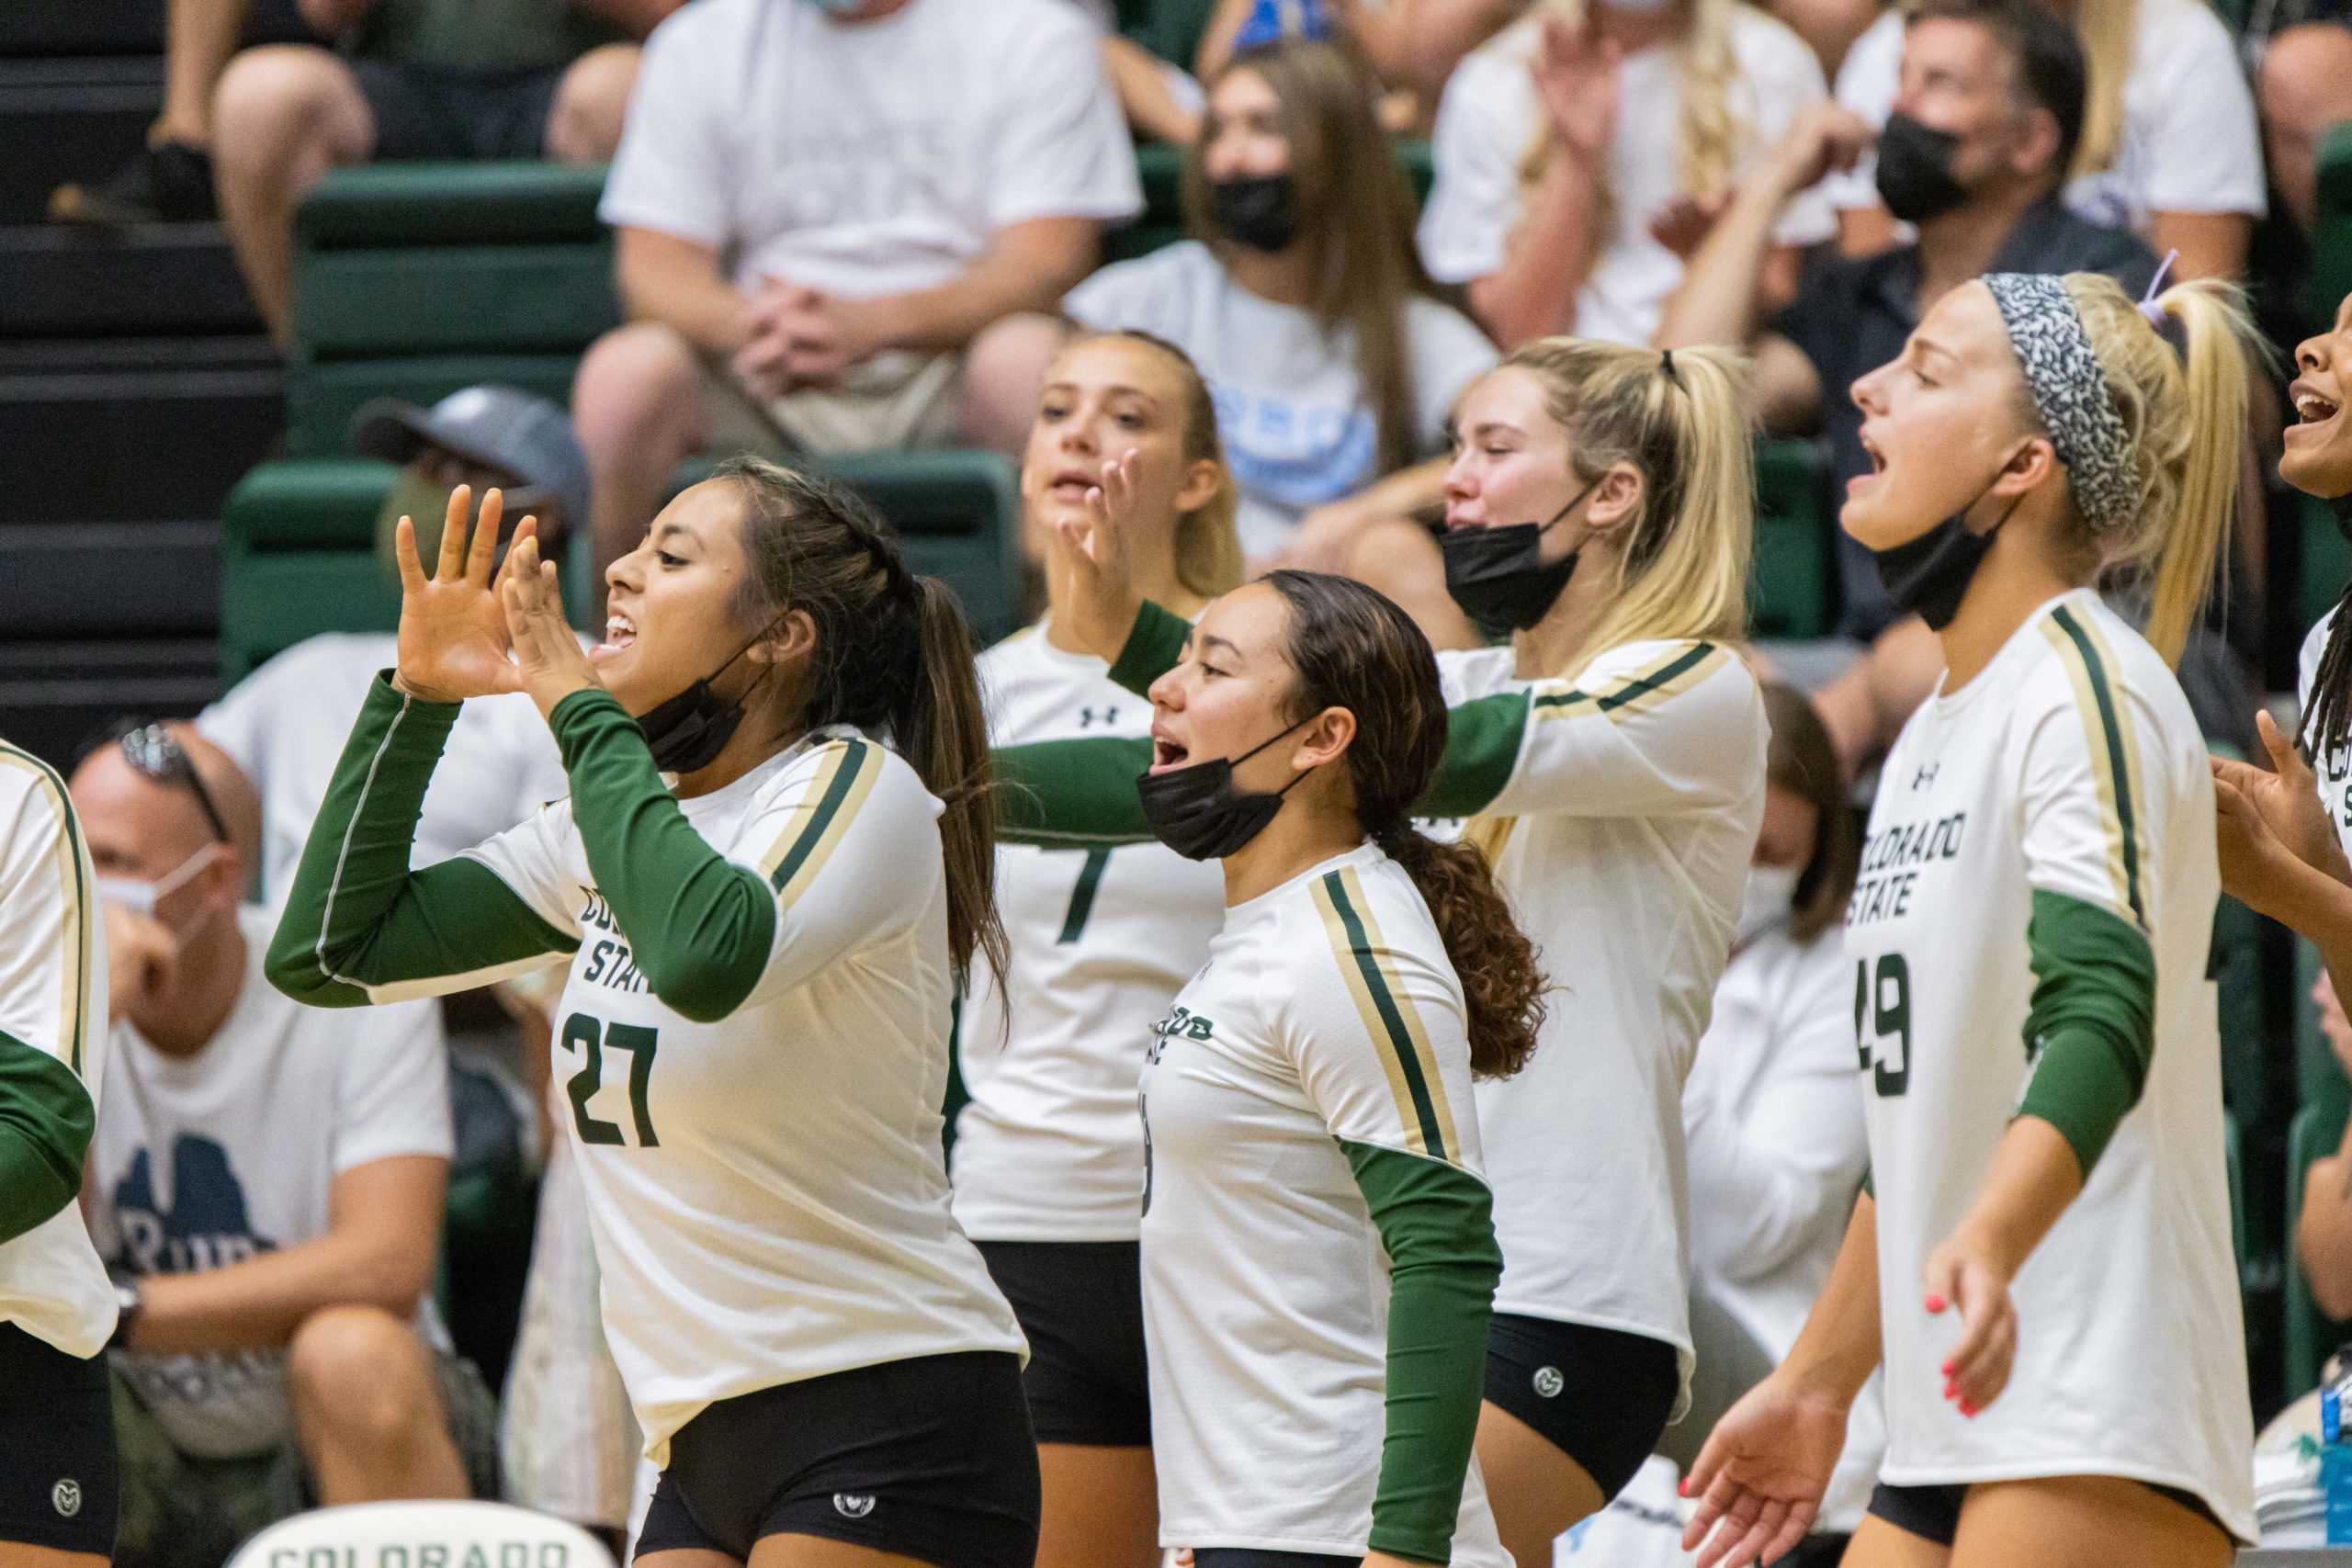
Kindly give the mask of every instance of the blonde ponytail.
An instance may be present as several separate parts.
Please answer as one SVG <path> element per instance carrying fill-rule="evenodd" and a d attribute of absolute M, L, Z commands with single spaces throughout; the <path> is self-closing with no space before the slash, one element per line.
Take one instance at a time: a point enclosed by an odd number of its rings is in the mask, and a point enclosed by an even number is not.
<path fill-rule="evenodd" d="M 2175 285 L 2155 302 L 2186 351 L 2179 354 L 2117 283 L 2101 274 L 2071 274 L 2064 279 L 2067 293 L 2082 321 L 2128 434 L 2137 501 L 2130 520 L 2096 541 L 2106 567 L 2138 573 L 2150 584 L 2146 639 L 2176 666 L 2227 555 L 2247 445 L 2247 417 L 2253 359 L 2265 351 L 2239 288 L 2207 278 Z"/>
<path fill-rule="evenodd" d="M 2123 142 L 2125 130 L 2124 89 L 2137 51 L 2138 0 L 2076 0 L 2073 25 L 2083 51 L 2086 72 L 2083 127 L 2068 175 L 2070 180 L 2112 168 Z"/>
<path fill-rule="evenodd" d="M 1641 640 L 1738 641 L 1744 634 L 1753 536 L 1755 486 L 1747 361 L 1728 349 L 1708 346 L 1676 349 L 1668 359 L 1655 351 L 1566 336 L 1530 342 L 1506 357 L 1501 367 L 1532 374 L 1544 387 L 1546 412 L 1569 432 L 1571 481 L 1589 484 L 1618 462 L 1630 464 L 1643 475 L 1644 491 L 1637 513 L 1624 524 L 1626 544 L 1614 557 L 1600 620 L 1578 646 L 1570 669 L 1539 671 L 1543 676 L 1572 678 L 1610 650 Z M 1510 834 L 1510 818 L 1475 821 L 1469 835 L 1494 857 Z"/>

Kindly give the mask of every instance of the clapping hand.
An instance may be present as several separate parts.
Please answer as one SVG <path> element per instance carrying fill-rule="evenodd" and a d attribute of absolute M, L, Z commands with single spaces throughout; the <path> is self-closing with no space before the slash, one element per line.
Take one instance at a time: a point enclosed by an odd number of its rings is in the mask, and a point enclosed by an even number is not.
<path fill-rule="evenodd" d="M 1066 591 L 1059 612 L 1079 641 L 1105 660 L 1116 661 L 1141 608 L 1141 598 L 1133 586 L 1128 533 L 1133 522 L 1137 457 L 1133 450 L 1102 466 L 1102 483 L 1087 491 L 1085 518 L 1057 522 L 1048 569 L 1060 575 Z"/>
<path fill-rule="evenodd" d="M 1555 13 L 1544 17 L 1540 51 L 1530 66 L 1538 96 L 1555 140 L 1588 164 L 1597 164 L 1607 152 L 1613 138 L 1619 98 L 1620 45 L 1600 34 L 1597 20 L 1589 9 L 1580 23 L 1573 24 Z"/>
<path fill-rule="evenodd" d="M 397 523 L 394 551 L 403 590 L 397 640 L 395 683 L 403 691 L 426 701 L 449 702 L 519 690 L 519 677 L 507 657 L 510 646 L 505 618 L 492 582 L 503 508 L 503 493 L 494 487 L 484 493 L 478 521 L 472 521 L 471 488 L 460 484 L 449 495 L 435 573 L 426 577 L 416 548 L 413 520 L 404 514 Z M 536 519 L 527 516 L 515 527 L 514 547 L 518 548 L 536 533 Z M 514 569 L 513 550 L 502 576 Z"/>
<path fill-rule="evenodd" d="M 2342 879 L 2346 875 L 2343 851 L 2312 772 L 2292 740 L 2282 733 L 2267 710 L 2258 712 L 2256 720 L 2259 738 L 2272 763 L 2269 770 L 2231 759 L 2213 758 L 2211 764 L 2217 786 L 2231 785 L 2260 817 L 2271 835 L 2297 858 Z"/>
<path fill-rule="evenodd" d="M 563 698 L 583 689 L 601 688 L 601 682 L 563 615 L 555 563 L 539 560 L 535 538 L 523 537 L 511 548 L 500 594 L 504 619 L 514 655 L 514 670 L 521 688 L 528 693 L 543 716 L 548 716 Z"/>

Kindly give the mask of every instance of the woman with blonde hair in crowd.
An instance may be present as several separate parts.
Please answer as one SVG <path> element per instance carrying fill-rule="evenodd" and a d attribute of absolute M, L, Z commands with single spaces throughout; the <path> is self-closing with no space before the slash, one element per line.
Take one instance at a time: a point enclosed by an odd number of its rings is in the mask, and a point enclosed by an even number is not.
<path fill-rule="evenodd" d="M 1840 521 L 1876 554 L 1893 596 L 1939 636 L 1947 671 L 1887 758 L 1847 920 L 1872 1170 L 1836 1265 L 1787 1360 L 1717 1425 L 1685 1486 L 1703 1499 L 1685 1538 L 1703 1567 L 1777 1558 L 1814 1520 L 1864 1381 L 1883 1359 L 1887 1442 L 1875 1492 L 1845 1562 L 1853 1564 L 2225 1564 L 2254 1534 L 2250 1411 L 2226 1178 L 2217 1023 L 2207 966 L 2217 896 L 2213 785 L 2199 730 L 2171 670 L 2200 614 L 2230 528 L 2256 337 L 2233 290 L 2208 280 L 2178 285 L 2141 308 L 2104 276 L 1993 274 L 1944 296 L 1894 361 L 1855 385 L 1878 470 L 1852 486 Z M 2147 578 L 2147 635 L 2105 606 L 2094 585 L 2115 570 Z"/>
<path fill-rule="evenodd" d="M 1465 286 L 1472 310 L 1504 348 L 1561 332 L 1626 344 L 1648 343 L 1706 225 L 1781 141 L 1801 110 L 1828 96 L 1817 57 L 1788 26 L 1741 0 L 1541 0 L 1527 15 L 1465 59 L 1447 85 L 1434 131 L 1435 184 L 1419 224 L 1420 254 L 1439 282 Z M 1826 200 L 1810 192 L 1790 204 L 1765 266 L 1764 297 L 1770 310 L 1793 297 L 1801 250 L 1835 231 Z"/>
<path fill-rule="evenodd" d="M 2063 200 L 2085 219 L 2140 233 L 2158 254 L 2177 251 L 2179 277 L 2232 276 L 2245 273 L 2254 224 L 2267 210 L 2264 163 L 2255 107 L 2225 22 L 2205 0 L 2044 0 L 2051 9 L 2072 25 L 2082 44 L 2087 73 L 2084 124 Z M 1842 250 L 1856 256 L 1884 249 L 1897 239 L 1896 222 L 1933 216 L 1920 208 L 1949 186 L 1951 141 L 1893 112 L 1898 90 L 1905 17 L 1900 6 L 1891 7 L 1854 44 L 1837 77 L 1836 98 L 1878 130 L 1882 148 L 1824 184 L 1838 209 Z M 1900 163 L 1889 179 L 1879 174 L 1888 157 Z"/>
<path fill-rule="evenodd" d="M 1190 239 L 1098 272 L 1065 297 L 1064 314 L 1089 329 L 1148 331 L 1184 349 L 1214 390 L 1222 440 L 1240 494 L 1240 537 L 1249 557 L 1357 573 L 1395 595 L 1440 642 L 1466 640 L 1467 630 L 1435 590 L 1434 562 L 1426 548 L 1408 565 L 1357 557 L 1356 544 L 1368 525 L 1437 503 L 1447 412 L 1464 386 L 1495 364 L 1495 349 L 1471 321 L 1434 298 L 1412 247 L 1410 191 L 1375 116 L 1376 82 L 1354 50 L 1342 42 L 1291 39 L 1240 53 L 1211 80 L 1204 133 L 1187 154 L 1182 191 Z M 993 421 L 1001 445 L 1016 450 L 1040 369 L 1069 326 L 1029 316 L 998 324 L 975 349 L 973 377 L 991 406 L 1023 412 Z"/>
<path fill-rule="evenodd" d="M 1720 349 L 1656 352 L 1556 338 L 1528 344 L 1466 391 L 1456 412 L 1456 454 L 1446 479 L 1445 581 L 1464 612 L 1508 645 L 1440 657 L 1451 712 L 1444 762 L 1414 809 L 1421 816 L 1464 818 L 1549 969 L 1561 977 L 1528 1071 L 1476 1092 L 1504 1268 L 1492 1325 L 1477 1447 L 1504 1545 L 1521 1563 L 1544 1562 L 1556 1534 L 1600 1507 L 1635 1473 L 1683 1398 L 1690 1367 L 1682 1089 L 1732 939 L 1763 804 L 1768 726 L 1756 682 L 1738 653 L 1752 533 L 1752 463 L 1742 364 Z M 1074 842 L 1139 835 L 1149 826 L 1117 787 L 1149 754 L 1130 745 L 1077 740 L 999 750 L 1001 818 L 1016 835 L 1050 829 Z M 1127 689 L 1139 690 L 1178 660 L 1185 622 L 1142 599 L 1121 562 L 1114 522 L 1067 560 L 1072 622 Z M 1045 807 L 1018 786 L 1032 779 L 1058 791 Z"/>
<path fill-rule="evenodd" d="M 1153 1428 L 1141 1303 L 1138 1203 L 1146 1158 L 1136 1094 L 1150 1029 L 1202 961 L 1225 913 L 1219 874 L 1156 843 L 1054 850 L 1001 842 L 994 883 L 1012 962 L 976 969 L 959 1031 L 959 1060 L 971 1100 L 959 1115 L 952 1164 L 956 1214 L 1020 1319 L 1032 1349 L 1023 1380 L 1038 1442 L 1043 1488 L 1038 1568 L 1150 1568 L 1158 1562 Z M 1054 360 L 1040 392 L 1020 472 L 1025 521 L 1034 536 L 1082 518 L 1105 461 L 1127 458 L 1134 480 L 1129 528 L 1137 578 L 1153 598 L 1189 618 L 1241 580 L 1233 479 L 1223 462 L 1209 389 L 1181 350 L 1143 333 L 1080 336 Z M 1046 615 L 981 656 L 980 677 L 996 745 L 1080 736 L 1147 737 L 1152 705 L 1110 682 L 1107 665 L 1078 642 L 1063 612 L 1065 583 L 1053 577 Z"/>

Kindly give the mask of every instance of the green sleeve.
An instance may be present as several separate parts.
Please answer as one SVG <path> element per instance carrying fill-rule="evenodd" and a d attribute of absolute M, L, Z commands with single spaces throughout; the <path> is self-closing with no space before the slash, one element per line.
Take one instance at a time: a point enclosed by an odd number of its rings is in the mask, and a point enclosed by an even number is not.
<path fill-rule="evenodd" d="M 1390 1261 L 1385 1437 L 1368 1548 L 1430 1564 L 1449 1562 L 1483 1396 L 1488 1325 L 1502 1260 L 1492 1226 L 1490 1192 L 1485 1183 L 1457 1166 L 1384 1147 L 1340 1140 Z"/>
<path fill-rule="evenodd" d="M 1193 628 L 1190 622 L 1155 603 L 1145 601 L 1118 658 L 1108 671 L 1111 681 L 1147 699 L 1151 682 L 1181 662 L 1183 649 Z"/>
<path fill-rule="evenodd" d="M 597 887 L 631 941 L 633 959 L 662 1002 L 695 1022 L 711 1022 L 727 1017 L 750 995 L 769 963 L 776 925 L 775 893 L 755 871 L 728 860 L 693 828 L 656 767 L 639 727 L 609 694 L 594 687 L 570 694 L 556 705 L 549 718 L 571 784 L 574 818 Z"/>
<path fill-rule="evenodd" d="M 1100 737 L 1037 742 L 998 748 L 991 754 L 998 832 L 1001 840 L 1054 848 L 1089 848 L 1147 841 L 1153 836 L 1141 809 L 1136 781 L 1150 765 L 1154 750 L 1148 739 Z"/>
<path fill-rule="evenodd" d="M 576 950 L 577 940 L 548 923 L 484 864 L 460 857 L 413 873 L 409 863 L 423 801 L 459 705 L 427 702 L 399 692 L 381 675 L 371 684 L 305 846 L 266 958 L 265 972 L 280 991 L 312 1006 L 356 1006 L 469 988 L 542 956 Z"/>
<path fill-rule="evenodd" d="M 85 1087 L 71 1068 L 50 1054 L 0 1031 L 0 1246 L 14 1240 L 62 1212 L 77 1198 L 85 1154 L 94 1133 L 95 1112 Z"/>
<path fill-rule="evenodd" d="M 2156 976 L 2151 942 L 2138 927 L 2103 908 L 2065 895 L 2037 888 L 2033 893 L 2027 939 L 2036 982 L 2023 1034 L 2032 1072 L 2018 1114 L 2043 1119 L 2058 1130 L 2074 1148 L 2086 1180 L 2117 1126 L 2139 1100 L 2154 1050 Z"/>

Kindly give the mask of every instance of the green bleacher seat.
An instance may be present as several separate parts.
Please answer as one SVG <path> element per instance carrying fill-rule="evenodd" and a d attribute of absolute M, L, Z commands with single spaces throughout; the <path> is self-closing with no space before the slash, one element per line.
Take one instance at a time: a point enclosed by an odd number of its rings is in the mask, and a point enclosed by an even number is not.
<path fill-rule="evenodd" d="M 1135 150 L 1145 205 L 1144 213 L 1135 221 L 1105 235 L 1104 256 L 1107 263 L 1141 256 L 1185 236 L 1181 194 L 1184 150 L 1162 143 L 1147 143 Z M 1410 185 L 1416 204 L 1425 200 L 1434 176 L 1430 143 L 1422 138 L 1396 138 L 1392 144 Z"/>
<path fill-rule="evenodd" d="M 1199 44 L 1217 6 L 1218 0 L 1115 0 L 1116 28 L 1121 34 L 1160 58 L 1190 72 L 1197 58 Z"/>
<path fill-rule="evenodd" d="M 2324 1359 L 2352 1336 L 2352 1325 L 2327 1318 L 2311 1294 L 2299 1261 L 2289 1270 L 2284 1314 L 2284 1391 L 2292 1399 L 2315 1385 Z M 2298 1112 L 2290 1128 L 2289 1150 L 2289 1228 L 2290 1255 L 2292 1228 L 2301 1213 L 2308 1167 L 2316 1159 L 2335 1153 L 2344 1134 L 2345 1116 L 2341 1106 L 2307 1105 Z"/>
<path fill-rule="evenodd" d="M 1837 615 L 1836 523 L 1830 505 L 1829 462 L 1826 447 L 1819 442 L 1768 439 L 1758 442 L 1756 452 L 1758 506 L 1750 593 L 1751 622 L 1756 636 L 1775 638 L 1801 638 L 1826 636 Z"/>
<path fill-rule="evenodd" d="M 2301 303 L 2303 314 L 2312 331 L 2322 330 L 2332 321 L 2344 297 L 2352 293 L 2352 121 L 2332 126 L 2322 138 L 2317 161 L 2317 198 L 2312 247 L 2312 264 Z"/>
<path fill-rule="evenodd" d="M 294 286 L 297 351 L 290 373 L 288 451 L 301 457 L 340 453 L 350 412 L 369 396 L 394 391 L 425 401 L 458 386 L 497 379 L 563 397 L 579 354 L 621 318 L 612 282 L 611 239 L 594 217 L 605 169 L 532 163 L 392 164 L 334 172 L 301 204 L 295 220 Z"/>

